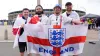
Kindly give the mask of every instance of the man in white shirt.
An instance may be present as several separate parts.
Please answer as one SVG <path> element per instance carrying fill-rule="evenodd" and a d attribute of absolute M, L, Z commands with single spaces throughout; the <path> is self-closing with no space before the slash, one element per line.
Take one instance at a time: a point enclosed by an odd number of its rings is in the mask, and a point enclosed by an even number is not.
<path fill-rule="evenodd" d="M 41 5 L 37 5 L 35 8 L 35 15 L 38 15 L 39 19 L 39 21 L 43 23 L 45 26 L 48 22 L 48 17 L 44 14 L 43 7 Z"/>
<path fill-rule="evenodd" d="M 80 19 L 78 13 L 74 11 L 72 11 L 72 3 L 70 2 L 68 2 L 65 4 L 66 12 L 65 12 L 61 15 L 64 17 L 69 17 L 73 19 L 71 20 L 80 21 Z"/>
<path fill-rule="evenodd" d="M 49 20 L 48 20 L 50 25 L 56 24 L 54 25 L 58 24 L 56 25 L 60 24 L 60 22 L 62 18 L 61 14 L 61 10 L 62 10 L 59 4 L 58 4 L 52 9 L 54 10 L 54 14 L 53 14 L 49 16 Z"/>
<path fill-rule="evenodd" d="M 24 8 L 22 11 L 22 16 L 21 17 L 17 17 L 15 23 L 14 24 L 13 31 L 14 35 L 16 35 L 18 31 L 20 33 L 18 39 L 18 47 L 19 45 L 20 56 L 24 56 L 25 49 L 26 50 L 27 50 L 26 37 L 27 37 L 24 31 L 25 31 L 24 28 L 24 24 L 28 24 L 26 23 L 30 21 L 29 13 L 29 9 L 28 8 Z M 20 30 L 17 30 L 16 32 L 17 27 L 19 29 L 20 26 Z M 31 54 L 28 54 L 28 56 L 31 56 Z M 16 29 L 15 30 L 15 28 L 16 28 Z"/>
<path fill-rule="evenodd" d="M 71 2 L 67 2 L 65 5 L 66 10 L 67 11 L 62 14 L 64 17 L 68 17 L 72 18 L 72 20 L 80 21 L 80 19 L 78 13 L 74 11 L 72 11 L 72 3 Z M 72 24 L 76 24 L 78 23 L 73 23 L 72 21 Z M 79 56 L 77 55 L 72 55 L 75 56 Z"/>
<path fill-rule="evenodd" d="M 43 23 L 41 24 L 47 25 L 48 23 L 48 17 L 44 14 L 43 7 L 41 5 L 37 5 L 35 8 L 35 15 L 33 16 L 38 16 L 39 17 L 39 21 Z M 30 22 L 30 23 L 34 23 L 31 21 L 34 21 L 34 18 L 32 18 Z M 33 54 L 36 56 L 41 56 L 38 54 Z"/>
<path fill-rule="evenodd" d="M 75 16 L 74 15 L 71 17 L 66 16 L 65 12 L 64 14 L 61 14 L 61 10 L 62 10 L 60 5 L 58 4 L 54 7 L 53 11 L 54 9 L 54 14 L 53 14 L 49 16 L 49 20 L 48 21 L 50 22 L 47 22 L 51 25 L 54 24 L 52 25 L 56 24 L 59 25 L 62 20 L 62 24 L 66 24 L 67 22 L 67 24 L 74 23 L 79 24 L 83 23 L 79 21 L 81 20 L 76 20 Z M 78 19 L 79 19 L 79 18 L 78 17 Z"/>
<path fill-rule="evenodd" d="M 62 9 L 60 5 L 59 4 L 55 4 L 57 5 L 52 9 L 54 10 L 54 14 L 50 15 L 49 18 L 49 24 L 52 25 L 60 25 L 61 22 L 62 24 L 62 18 L 61 11 Z M 68 56 L 67 54 L 66 56 Z"/>
<path fill-rule="evenodd" d="M 75 20 L 78 19 L 74 17 L 77 17 L 73 15 L 73 17 L 67 17 L 67 16 L 63 14 L 64 15 L 61 15 L 61 11 L 62 9 L 60 5 L 58 4 L 52 9 L 54 10 L 54 14 L 50 15 L 49 18 L 49 24 L 52 25 L 60 25 L 60 23 L 63 24 L 68 24 L 75 23 L 80 24 L 83 23 L 79 21 L 81 20 Z M 75 18 L 75 19 L 74 20 L 74 18 Z M 67 56 L 67 55 L 66 54 L 66 56 Z"/>

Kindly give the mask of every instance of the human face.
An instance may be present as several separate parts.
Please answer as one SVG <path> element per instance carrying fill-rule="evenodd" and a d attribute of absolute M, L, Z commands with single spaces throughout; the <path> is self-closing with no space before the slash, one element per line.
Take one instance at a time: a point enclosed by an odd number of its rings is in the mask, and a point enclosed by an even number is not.
<path fill-rule="evenodd" d="M 27 19 L 29 15 L 29 10 L 23 10 L 22 15 L 23 13 L 23 16 Z"/>
<path fill-rule="evenodd" d="M 39 6 L 37 7 L 36 7 L 35 11 L 36 9 L 36 14 L 40 15 L 43 14 L 43 9 Z"/>
<path fill-rule="evenodd" d="M 59 7 L 55 7 L 54 9 L 54 13 L 59 14 L 61 13 L 61 8 Z"/>
<path fill-rule="evenodd" d="M 72 12 L 72 5 L 67 5 L 66 7 L 65 5 L 66 11 L 70 12 L 71 10 Z"/>

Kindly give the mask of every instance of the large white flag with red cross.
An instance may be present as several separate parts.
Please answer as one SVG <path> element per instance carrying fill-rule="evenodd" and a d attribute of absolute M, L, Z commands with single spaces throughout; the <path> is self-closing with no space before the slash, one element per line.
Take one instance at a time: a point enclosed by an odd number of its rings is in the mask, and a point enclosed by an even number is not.
<path fill-rule="evenodd" d="M 40 22 L 36 22 L 34 18 L 31 22 L 30 20 L 30 23 L 25 26 L 25 30 L 27 34 L 27 42 L 28 50 L 26 50 L 30 53 L 35 53 L 39 54 L 43 56 L 63 56 L 70 55 L 81 54 L 83 50 L 84 45 L 86 38 L 87 30 L 87 26 L 85 25 L 63 25 L 65 26 L 61 25 L 63 26 L 51 25 L 44 25 Z"/>

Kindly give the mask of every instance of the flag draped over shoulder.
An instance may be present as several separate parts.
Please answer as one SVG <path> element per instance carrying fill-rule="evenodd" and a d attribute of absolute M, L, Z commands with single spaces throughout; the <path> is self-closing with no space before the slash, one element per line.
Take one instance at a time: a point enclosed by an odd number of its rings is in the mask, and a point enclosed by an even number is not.
<path fill-rule="evenodd" d="M 21 17 L 22 17 L 22 14 L 19 14 L 17 17 L 12 30 L 14 36 L 15 35 L 16 35 L 21 25 L 22 24 L 23 24 Z"/>
<path fill-rule="evenodd" d="M 15 35 L 15 38 L 13 47 L 14 49 L 17 45 L 18 47 L 18 40 L 20 32 L 20 28 L 23 23 L 24 25 L 24 20 L 22 18 L 22 14 L 19 14 L 16 19 L 16 20 L 12 29 L 13 35 Z"/>
<path fill-rule="evenodd" d="M 23 30 L 24 26 L 22 28 L 21 26 L 26 24 L 30 21 L 31 17 L 29 16 L 27 19 L 27 21 L 22 14 L 19 14 L 16 19 L 12 30 L 14 31 L 12 31 L 15 36 L 15 39 L 13 48 L 16 48 L 14 47 L 18 46 L 18 41 L 21 42 L 26 42 L 26 33 L 24 33 L 24 28 Z"/>
<path fill-rule="evenodd" d="M 24 29 L 25 31 L 26 33 L 27 31 L 27 40 L 28 52 L 31 53 L 35 53 L 45 56 L 66 56 L 66 54 L 69 55 L 81 54 L 83 50 L 84 45 L 86 38 L 87 30 L 87 26 L 85 25 L 63 25 L 59 28 L 56 28 L 52 25 L 44 25 L 40 22 L 38 22 L 38 20 L 35 16 L 35 20 L 33 17 L 33 21 L 32 19 L 29 24 L 26 25 Z"/>

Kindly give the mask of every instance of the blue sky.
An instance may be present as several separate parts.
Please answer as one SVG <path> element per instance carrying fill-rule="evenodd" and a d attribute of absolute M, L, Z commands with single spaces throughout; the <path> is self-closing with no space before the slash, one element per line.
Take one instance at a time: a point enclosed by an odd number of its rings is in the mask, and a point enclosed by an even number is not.
<path fill-rule="evenodd" d="M 34 9 L 37 4 L 37 0 L 0 0 L 0 8 L 1 6 L 0 11 L 0 19 L 7 19 L 8 15 L 9 12 L 21 10 L 24 8 Z M 95 14 L 100 15 L 100 6 L 99 8 L 100 4 L 100 0 L 63 0 L 62 2 L 63 6 L 61 7 L 66 8 L 64 6 L 66 2 L 70 2 L 69 1 L 73 3 L 73 9 L 79 10 L 86 11 L 86 13 L 91 13 Z M 41 0 L 41 5 L 42 5 L 44 9 L 52 9 L 55 5 L 56 3 L 57 5 L 58 0 Z"/>

